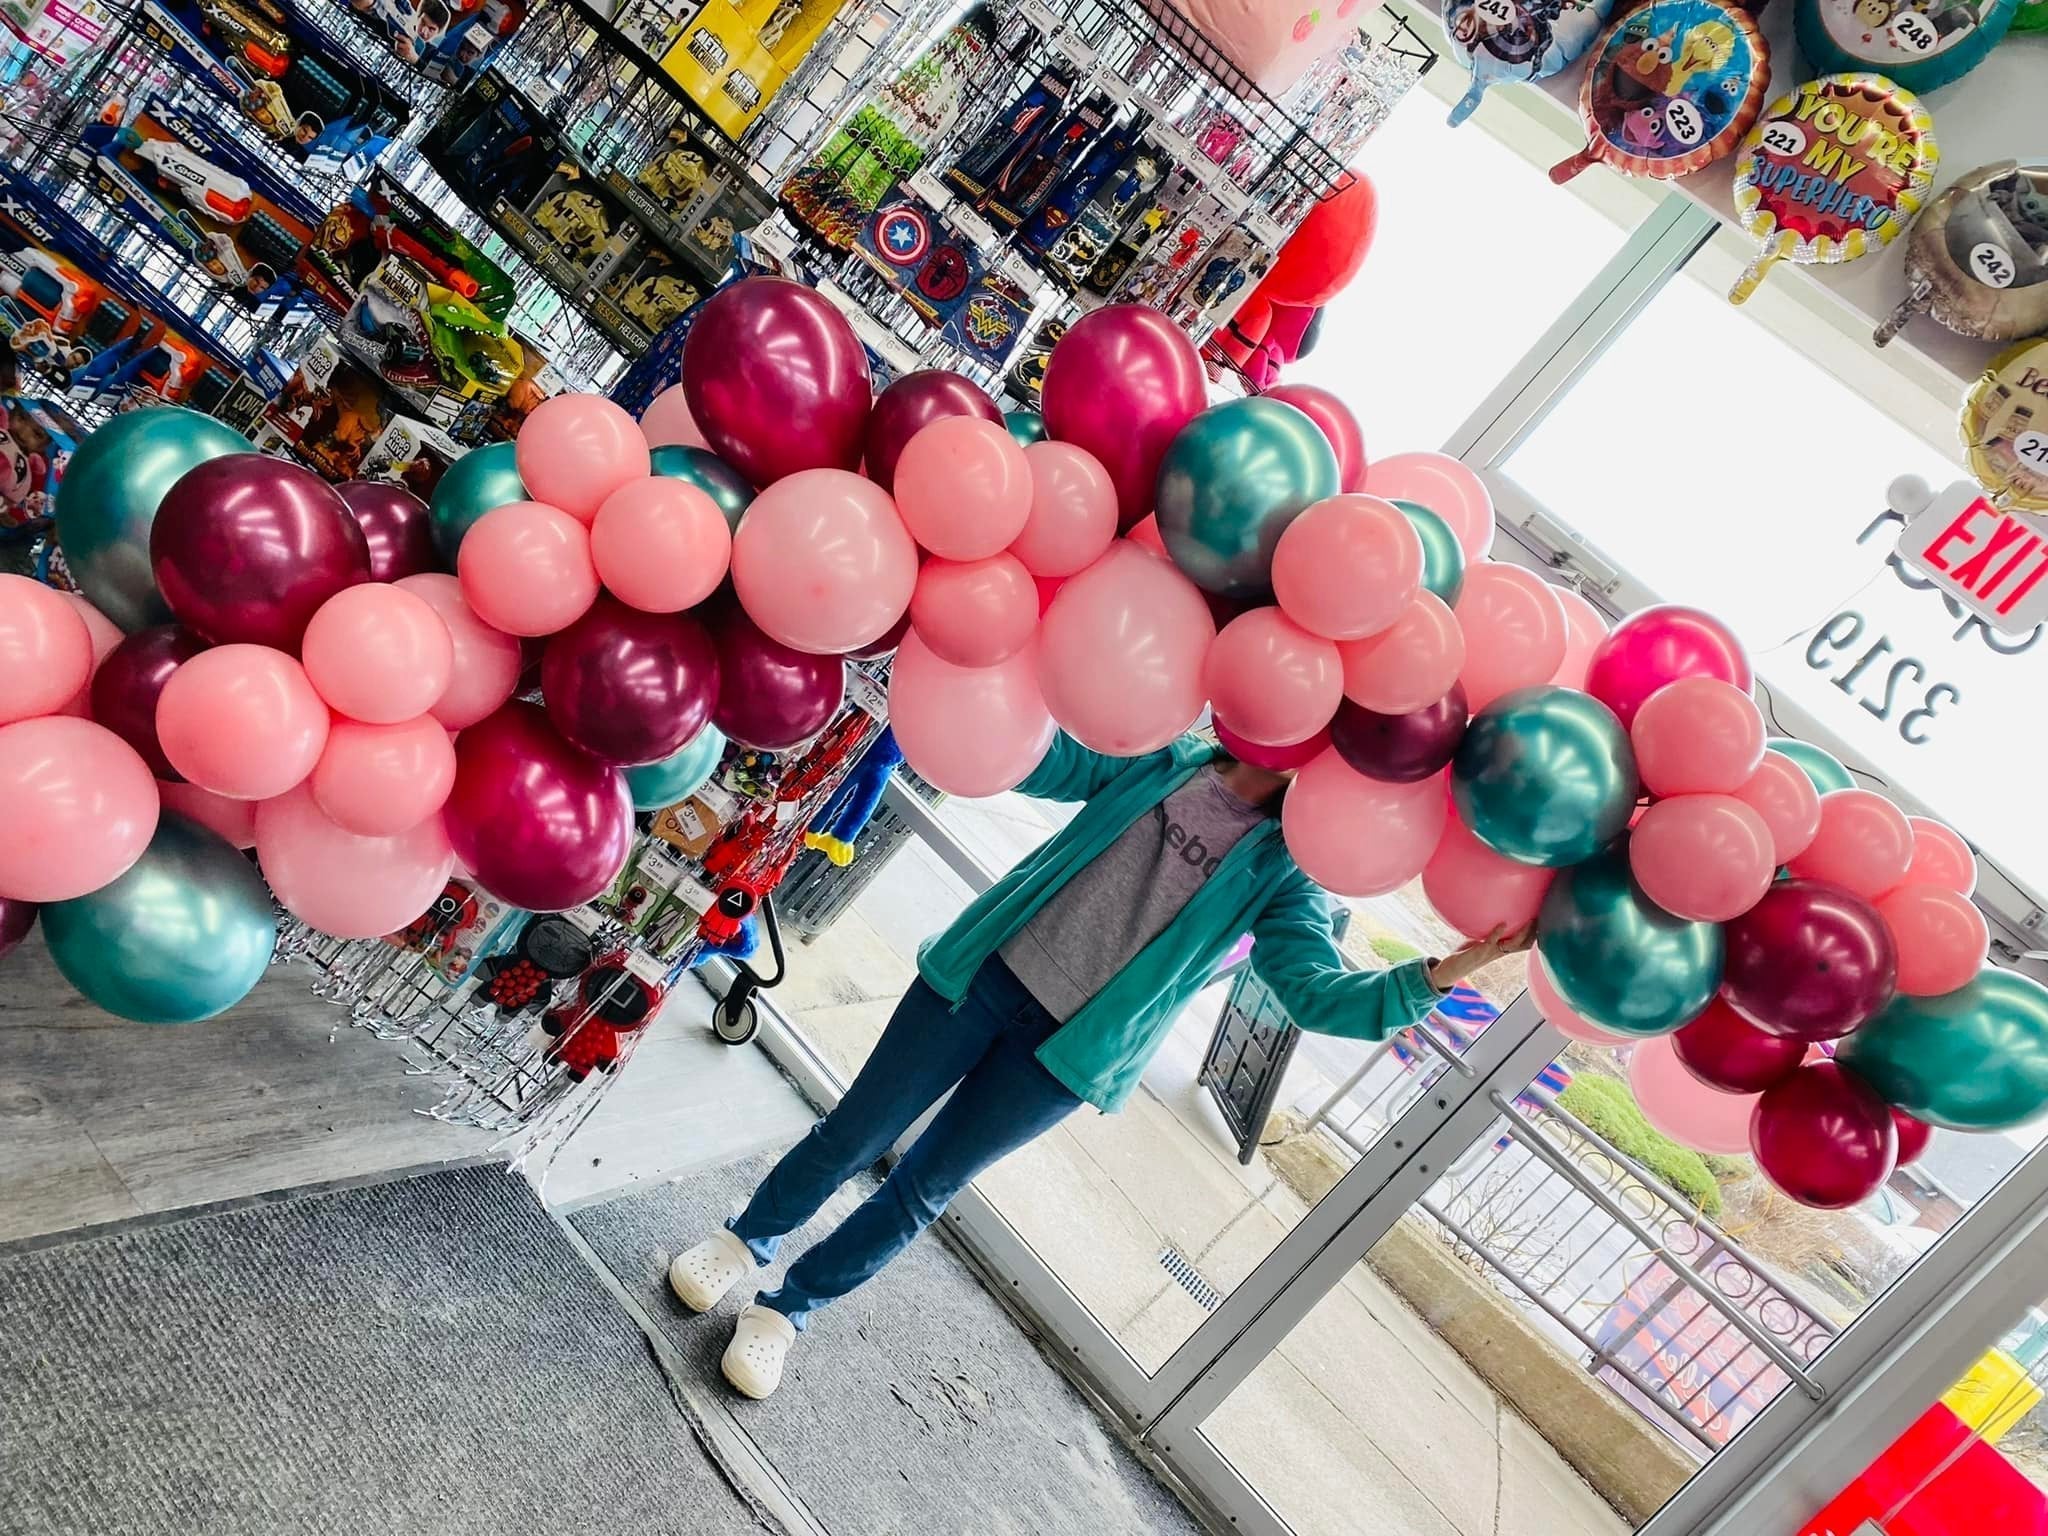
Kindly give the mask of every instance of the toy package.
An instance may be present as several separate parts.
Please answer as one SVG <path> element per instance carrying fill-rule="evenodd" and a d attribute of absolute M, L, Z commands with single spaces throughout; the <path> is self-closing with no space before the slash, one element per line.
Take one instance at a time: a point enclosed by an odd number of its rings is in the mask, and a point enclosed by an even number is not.
<path fill-rule="evenodd" d="M 422 501 L 429 500 L 436 484 L 449 466 L 467 450 L 442 429 L 404 415 L 393 415 L 384 429 L 365 452 L 354 478 L 391 481 L 402 485 Z"/>
<path fill-rule="evenodd" d="M 470 241 L 427 210 L 380 169 L 346 201 L 329 212 L 301 252 L 295 266 L 298 277 L 336 309 L 346 311 L 358 298 L 361 286 L 387 254 L 397 254 L 410 260 L 434 281 L 449 288 L 495 319 L 507 319 L 517 295 L 509 275 Z"/>
<path fill-rule="evenodd" d="M 528 10 L 524 0 L 345 0 L 348 9 L 381 38 L 393 56 L 419 70 L 425 77 L 450 86 L 464 85 L 479 73 L 524 20 Z"/>
<path fill-rule="evenodd" d="M 1168 232 L 1175 229 L 1186 212 L 1202 195 L 1200 181 L 1186 168 L 1174 167 L 1130 205 L 1135 211 L 1129 213 L 1112 245 L 1092 266 L 1080 285 L 1089 293 L 1105 299 L 1116 293 L 1132 270 Z"/>
<path fill-rule="evenodd" d="M 738 138 L 800 63 L 841 7 L 843 0 L 705 0 L 661 59 L 662 69 L 680 84 L 724 133 Z"/>
<path fill-rule="evenodd" d="M 636 351 L 643 350 L 661 331 L 702 300 L 703 294 L 691 271 L 683 267 L 674 255 L 658 244 L 644 242 L 617 265 L 594 297 L 593 306 L 611 326 L 637 342 Z"/>
<path fill-rule="evenodd" d="M 1099 183 L 1087 188 L 1083 172 L 1075 175 L 1078 204 L 1069 212 L 1070 193 L 1063 187 L 1026 229 L 1025 242 L 1044 252 L 1043 271 L 1072 289 L 1080 286 L 1158 190 L 1171 162 L 1165 152 L 1149 137 L 1140 137 Z"/>
<path fill-rule="evenodd" d="M 1055 127 L 1075 83 L 1073 75 L 1062 65 L 1048 65 L 1025 91 L 1002 110 L 944 173 L 945 185 L 971 202 L 979 202 L 1033 155 L 1042 139 Z"/>
<path fill-rule="evenodd" d="M 30 396 L 0 396 L 0 538 L 12 539 L 43 531 L 52 521 L 57 490 L 66 464 L 86 431 L 55 402 Z"/>
<path fill-rule="evenodd" d="M 318 336 L 276 400 L 270 404 L 255 442 L 258 448 L 280 447 L 330 481 L 337 483 L 359 478 L 371 446 L 377 442 L 394 416 L 389 397 L 375 376 L 349 359 L 333 336 Z"/>
<path fill-rule="evenodd" d="M 1030 153 L 1011 162 L 988 190 L 982 202 L 987 213 L 1000 225 L 1015 229 L 1034 217 L 1050 198 L 1058 184 L 1071 173 L 1079 170 L 1109 126 L 1115 111 L 1107 95 L 1093 94 L 1071 110 L 1037 141 Z M 1120 157 L 1129 140 L 1123 139 L 1111 153 L 1111 162 Z"/>
<path fill-rule="evenodd" d="M 698 0 L 624 0 L 613 15 L 613 22 L 628 40 L 653 58 L 661 58 L 695 19 L 701 7 Z"/>
<path fill-rule="evenodd" d="M 421 407 L 429 420 L 451 428 L 474 401 L 486 406 L 506 396 L 527 372 L 526 351 L 504 322 L 489 315 L 452 288 L 440 284 L 409 258 L 388 254 L 362 282 L 340 330 L 343 349 L 398 392 Z"/>
<path fill-rule="evenodd" d="M 920 199 L 907 194 L 884 205 L 863 224 L 855 251 L 930 323 L 940 326 L 952 317 L 987 272 L 986 259 L 973 240 L 957 232 Z"/>

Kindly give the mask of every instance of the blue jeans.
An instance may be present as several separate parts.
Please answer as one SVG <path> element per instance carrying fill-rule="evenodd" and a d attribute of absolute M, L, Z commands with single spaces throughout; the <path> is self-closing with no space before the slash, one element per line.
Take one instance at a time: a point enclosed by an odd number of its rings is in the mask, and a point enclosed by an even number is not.
<path fill-rule="evenodd" d="M 806 1222 L 846 1180 L 873 1164 L 950 1087 L 953 1095 L 872 1196 L 790 1267 L 780 1288 L 757 1298 L 802 1329 L 811 1310 L 867 1281 L 916 1237 L 979 1172 L 1062 1120 L 1082 1102 L 1035 1060 L 1034 1051 L 1060 1026 L 997 957 L 988 958 L 956 1011 L 920 978 L 911 986 L 843 1099 L 773 1168 L 742 1213 L 726 1223 L 763 1265 L 772 1262 L 783 1236 Z"/>

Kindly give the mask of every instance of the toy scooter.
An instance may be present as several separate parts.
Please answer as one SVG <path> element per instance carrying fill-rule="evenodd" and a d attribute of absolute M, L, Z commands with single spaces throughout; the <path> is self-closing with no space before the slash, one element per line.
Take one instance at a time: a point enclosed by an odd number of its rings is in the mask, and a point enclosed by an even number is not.
<path fill-rule="evenodd" d="M 748 916 L 757 911 L 774 960 L 774 975 L 763 977 L 745 958 L 730 957 L 736 973 L 725 994 L 715 1003 L 711 1021 L 715 1035 L 730 1046 L 749 1043 L 758 1031 L 759 1020 L 755 994 L 780 984 L 786 975 L 786 957 L 771 893 L 758 897 L 743 886 L 733 885 L 721 890 L 713 913 L 707 914 L 704 929 L 721 928 L 735 935 Z"/>

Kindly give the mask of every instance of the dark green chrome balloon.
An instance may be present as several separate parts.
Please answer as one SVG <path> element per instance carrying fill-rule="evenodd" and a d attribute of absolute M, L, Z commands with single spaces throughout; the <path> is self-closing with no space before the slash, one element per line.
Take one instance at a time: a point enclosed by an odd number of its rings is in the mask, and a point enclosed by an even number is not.
<path fill-rule="evenodd" d="M 1857 782 L 1844 765 L 1825 750 L 1804 741 L 1782 737 L 1768 737 L 1766 744 L 1767 750 L 1775 751 L 1791 759 L 1809 779 L 1820 794 L 1857 787 Z"/>
<path fill-rule="evenodd" d="M 701 788 L 718 766 L 727 740 L 717 728 L 707 724 L 683 747 L 669 757 L 653 763 L 623 769 L 635 810 L 651 811 L 673 806 Z"/>
<path fill-rule="evenodd" d="M 508 442 L 489 444 L 469 451 L 449 466 L 435 486 L 429 501 L 431 531 L 437 550 L 447 567 L 454 570 L 460 545 L 468 530 L 486 513 L 504 504 L 530 499 L 517 470 L 515 444 Z"/>
<path fill-rule="evenodd" d="M 1413 501 L 1395 500 L 1392 504 L 1404 514 L 1420 539 L 1423 552 L 1423 587 L 1449 606 L 1455 606 L 1462 591 L 1465 576 L 1466 558 L 1457 537 L 1445 520 L 1428 507 Z"/>
<path fill-rule="evenodd" d="M 1564 1000 L 1585 1019 L 1617 1033 L 1650 1037 L 1674 1031 L 1698 1015 L 1715 996 L 1723 973 L 1724 941 L 1718 924 L 1682 920 L 1663 911 L 1635 886 L 1624 842 L 1559 875 L 1546 895 L 1538 915 L 1538 940 L 1544 961 Z"/>
<path fill-rule="evenodd" d="M 754 498 L 755 491 L 730 464 L 707 449 L 672 445 L 654 449 L 651 457 L 653 474 L 685 480 L 706 493 L 724 515 L 729 527 L 736 531 L 741 516 Z"/>
<path fill-rule="evenodd" d="M 1005 424 L 1013 439 L 1022 447 L 1045 439 L 1047 435 L 1043 417 L 1038 411 L 1019 410 L 1004 413 Z"/>
<path fill-rule="evenodd" d="M 1897 996 L 1875 1019 L 1842 1041 L 1836 1059 L 1869 1082 L 1886 1101 L 1931 1124 L 1961 1131 L 1986 1132 L 2016 1128 L 2048 1111 L 2048 988 L 2018 972 L 1988 967 L 1962 988 L 1934 997 Z"/>
<path fill-rule="evenodd" d="M 1574 689 L 1540 685 L 1506 693 L 1474 716 L 1452 762 L 1452 792 L 1460 819 L 1487 846 L 1516 863 L 1560 869 L 1591 857 L 1626 830 L 1641 788 L 1628 735 L 1614 714 L 1591 696 Z"/>
<path fill-rule="evenodd" d="M 1155 496 L 1158 531 L 1172 561 L 1205 592 L 1236 600 L 1264 600 L 1270 596 L 1270 569 L 1280 535 L 1304 509 L 1339 492 L 1337 457 L 1321 429 L 1306 413 L 1282 402 L 1253 397 L 1224 402 L 1195 415 L 1172 440 L 1158 474 Z"/>

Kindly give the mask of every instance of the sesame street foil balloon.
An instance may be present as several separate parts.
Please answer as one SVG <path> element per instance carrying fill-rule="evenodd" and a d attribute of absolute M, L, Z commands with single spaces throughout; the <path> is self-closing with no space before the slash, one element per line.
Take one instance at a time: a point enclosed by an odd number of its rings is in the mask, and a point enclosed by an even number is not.
<path fill-rule="evenodd" d="M 1798 264 L 1830 264 L 1856 259 L 1889 243 L 1900 234 L 1929 196 L 1939 156 L 1931 117 L 1913 94 L 1879 74 L 1845 73 L 1807 81 L 1773 103 L 1750 131 L 1737 160 L 1733 201 L 1740 221 L 1762 247 L 1730 292 L 1731 302 L 1744 303 L 1773 264 L 1786 259 Z"/>
<path fill-rule="evenodd" d="M 1918 218 L 1906 240 L 1907 295 L 1873 334 L 1877 346 L 1888 343 L 1915 314 L 1923 311 L 1951 330 L 1980 340 L 2003 342 L 2048 332 L 2048 166 L 2026 166 L 2008 161 L 1971 170 L 1941 192 Z"/>
<path fill-rule="evenodd" d="M 1969 470 L 1997 505 L 2011 512 L 2048 513 L 2048 337 L 2019 343 L 1994 358 L 1966 395 L 1960 423 Z"/>
<path fill-rule="evenodd" d="M 1969 71 L 2005 36 L 2019 8 L 2019 0 L 1795 0 L 1795 29 L 1801 52 L 1817 72 L 1875 70 L 1908 89 L 1921 93 L 1951 83 Z"/>
<path fill-rule="evenodd" d="M 1452 126 L 1462 122 L 1476 109 L 1486 89 L 1502 81 L 1532 81 L 1557 73 L 1584 55 L 1612 11 L 1614 0 L 1444 0 L 1442 19 L 1454 53 L 1466 64 L 1472 83 L 1448 115 Z"/>
<path fill-rule="evenodd" d="M 1588 147 L 1551 170 L 1551 180 L 1561 183 L 1599 160 L 1632 175 L 1664 179 L 1687 174 L 1732 153 L 1761 111 L 1770 73 L 1768 44 L 1750 12 L 1735 0 L 1650 0 L 1614 22 L 1593 50 L 1580 93 L 1580 110 L 1589 134 Z"/>

